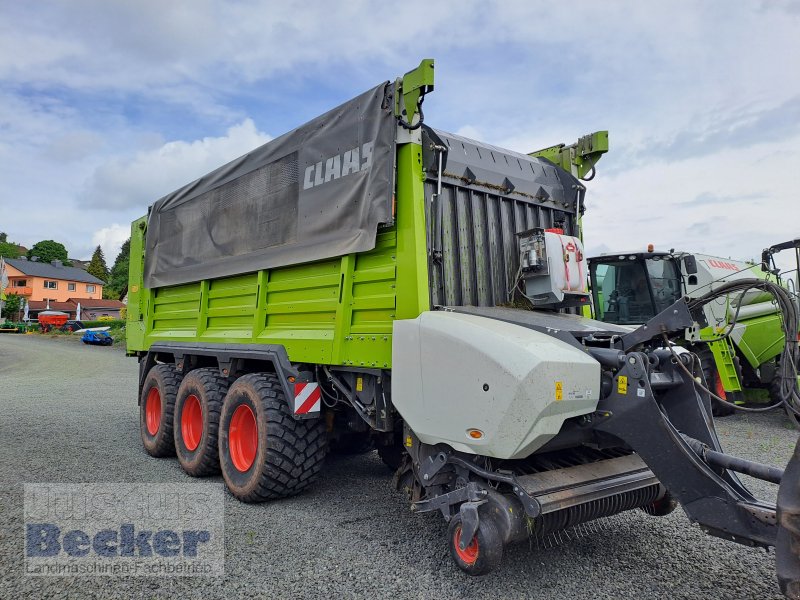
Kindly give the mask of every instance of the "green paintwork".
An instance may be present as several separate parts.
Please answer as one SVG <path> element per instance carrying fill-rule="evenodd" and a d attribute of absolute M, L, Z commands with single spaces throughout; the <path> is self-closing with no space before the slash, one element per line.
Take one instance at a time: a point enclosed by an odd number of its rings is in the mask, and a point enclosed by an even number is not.
<path fill-rule="evenodd" d="M 144 335 L 144 316 L 149 305 L 149 290 L 145 290 L 142 283 L 143 279 L 144 251 L 144 239 L 146 230 L 147 218 L 141 217 L 132 223 L 131 228 L 128 298 L 127 309 L 126 338 L 128 351 L 145 348 Z"/>
<path fill-rule="evenodd" d="M 423 59 L 417 68 L 405 74 L 397 83 L 398 92 L 395 97 L 395 114 L 411 124 L 417 109 L 417 104 L 421 95 L 434 90 L 434 59 Z"/>
<path fill-rule="evenodd" d="M 590 173 L 600 158 L 609 150 L 608 131 L 599 131 L 582 137 L 574 144 L 570 145 L 560 144 L 529 153 L 530 156 L 542 157 L 561 167 L 568 172 L 581 179 Z"/>
<path fill-rule="evenodd" d="M 741 339 L 737 342 L 737 346 L 744 358 L 749 362 L 751 366 L 756 367 L 778 356 L 783 350 L 785 339 L 782 327 L 781 317 L 777 314 L 771 314 L 749 319 L 741 323 L 746 325 Z"/>
<path fill-rule="evenodd" d="M 128 307 L 128 352 L 146 351 L 153 343 L 163 341 L 201 342 L 235 344 L 279 344 L 285 346 L 292 362 L 390 368 L 393 320 L 413 318 L 430 308 L 421 145 L 412 143 L 398 145 L 395 225 L 379 230 L 374 250 L 316 262 L 150 290 L 143 287 L 143 254 L 146 219 L 142 218 L 132 223 L 131 256 Z"/>

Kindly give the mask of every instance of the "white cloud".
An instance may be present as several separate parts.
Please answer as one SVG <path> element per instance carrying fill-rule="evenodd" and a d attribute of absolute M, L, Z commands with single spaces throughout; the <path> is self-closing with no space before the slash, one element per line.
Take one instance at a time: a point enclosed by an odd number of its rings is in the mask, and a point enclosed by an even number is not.
<path fill-rule="evenodd" d="M 110 269 L 120 250 L 122 245 L 130 236 L 130 225 L 122 225 L 115 223 L 107 227 L 104 227 L 94 232 L 92 236 L 92 243 L 96 246 L 100 244 L 107 264 Z"/>
<path fill-rule="evenodd" d="M 635 247 L 651 242 L 749 258 L 765 244 L 797 236 L 798 209 L 788 200 L 795 196 L 800 82 L 778 57 L 799 56 L 798 2 L 724 1 L 662 3 L 577 1 L 543 6 L 527 0 L 436 2 L 412 0 L 404 4 L 405 26 L 398 27 L 396 5 L 357 0 L 336 5 L 308 0 L 265 1 L 159 0 L 72 0 L 39 9 L 35 3 L 5 3 L 0 30 L 0 221 L 13 237 L 27 244 L 49 237 L 65 241 L 73 256 L 88 256 L 94 234 L 140 215 L 152 201 L 269 139 L 258 127 L 278 134 L 375 83 L 400 74 L 428 55 L 437 59 L 436 91 L 424 103 L 430 125 L 524 152 L 572 140 L 593 130 L 610 129 L 611 150 L 590 186 L 586 227 L 589 244 Z"/>
<path fill-rule="evenodd" d="M 643 249 L 651 242 L 660 250 L 676 249 L 742 259 L 760 259 L 762 248 L 797 237 L 800 214 L 790 190 L 793 185 L 791 174 L 800 157 L 797 149 L 800 137 L 776 144 L 763 143 L 740 148 L 732 148 L 698 159 L 686 159 L 665 164 L 652 162 L 637 168 L 603 174 L 603 159 L 598 165 L 598 176 L 588 186 L 586 215 L 584 222 L 588 252 Z"/>
<path fill-rule="evenodd" d="M 156 149 L 140 152 L 133 156 L 116 158 L 97 167 L 90 177 L 79 199 L 82 206 L 112 210 L 134 206 L 140 207 L 143 213 L 147 206 L 162 196 L 198 178 L 208 172 L 269 141 L 271 137 L 257 129 L 252 120 L 247 119 L 239 124 L 229 128 L 223 137 L 207 137 L 193 142 L 175 141 L 166 143 Z"/>

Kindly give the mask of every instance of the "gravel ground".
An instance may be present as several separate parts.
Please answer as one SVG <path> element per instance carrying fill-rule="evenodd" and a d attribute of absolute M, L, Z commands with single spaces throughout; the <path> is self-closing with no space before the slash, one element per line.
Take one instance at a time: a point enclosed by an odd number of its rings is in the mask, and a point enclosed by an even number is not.
<path fill-rule="evenodd" d="M 445 544 L 446 526 L 440 517 L 412 515 L 404 498 L 390 487 L 390 475 L 375 454 L 330 459 L 320 483 L 299 497 L 260 505 L 245 505 L 228 496 L 225 505 L 226 558 L 224 578 L 116 578 L 28 577 L 23 574 L 22 483 L 32 482 L 189 482 L 175 459 L 150 459 L 140 446 L 136 400 L 136 360 L 126 358 L 120 349 L 88 347 L 69 340 L 33 336 L 1 335 L 0 342 L 0 598 L 157 597 L 208 598 L 262 597 L 353 598 L 367 597 L 422 598 L 779 598 L 774 572 L 774 554 L 710 538 L 691 525 L 679 509 L 666 518 L 652 518 L 637 510 L 608 520 L 603 530 L 544 551 L 522 544 L 509 548 L 499 570 L 482 578 L 467 578 L 451 563 Z M 736 415 L 720 421 L 718 428 L 725 448 L 731 453 L 784 467 L 798 436 L 780 412 L 763 415 Z M 755 482 L 752 489 L 763 498 L 774 502 L 776 486 Z"/>

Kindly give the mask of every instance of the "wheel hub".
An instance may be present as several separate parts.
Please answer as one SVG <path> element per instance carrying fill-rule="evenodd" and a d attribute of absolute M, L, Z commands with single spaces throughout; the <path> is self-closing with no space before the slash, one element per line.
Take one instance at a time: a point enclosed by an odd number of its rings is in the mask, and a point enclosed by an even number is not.
<path fill-rule="evenodd" d="M 229 430 L 229 444 L 231 459 L 235 468 L 241 472 L 247 472 L 254 463 L 258 446 L 258 429 L 255 417 L 251 408 L 245 403 L 236 408 L 231 418 Z"/>

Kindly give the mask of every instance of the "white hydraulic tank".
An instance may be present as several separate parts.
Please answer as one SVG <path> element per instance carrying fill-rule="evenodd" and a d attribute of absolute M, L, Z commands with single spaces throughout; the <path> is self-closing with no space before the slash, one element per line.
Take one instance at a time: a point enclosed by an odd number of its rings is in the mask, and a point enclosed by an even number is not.
<path fill-rule="evenodd" d="M 394 321 L 393 333 L 392 402 L 402 417 L 422 442 L 429 444 L 444 443 L 459 451 L 505 459 L 527 457 L 554 437 L 566 419 L 595 411 L 599 399 L 601 371 L 599 363 L 578 348 L 532 329 L 480 316 L 442 311 L 427 311 L 415 319 Z"/>

